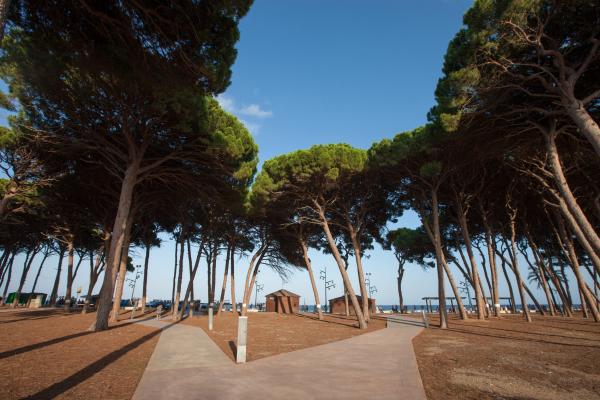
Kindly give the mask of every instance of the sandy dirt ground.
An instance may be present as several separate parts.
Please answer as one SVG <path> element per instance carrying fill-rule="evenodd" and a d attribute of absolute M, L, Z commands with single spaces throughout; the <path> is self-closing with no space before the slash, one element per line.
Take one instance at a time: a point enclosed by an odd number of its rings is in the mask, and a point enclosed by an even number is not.
<path fill-rule="evenodd" d="M 565 399 L 600 399 L 600 324 L 578 318 L 569 319 L 560 317 L 534 317 L 534 322 L 528 324 L 519 316 L 506 316 L 499 319 L 458 321 L 454 316 L 446 332 L 436 328 L 425 330 L 413 340 L 422 380 L 429 400 L 454 399 L 526 399 L 552 400 Z M 438 324 L 438 319 L 434 316 L 431 320 L 432 325 Z"/>
<path fill-rule="evenodd" d="M 385 327 L 385 320 L 377 319 L 371 321 L 367 330 L 358 330 L 356 320 L 351 317 L 339 316 L 326 316 L 324 321 L 319 321 L 315 315 L 309 314 L 295 314 L 259 313 L 248 313 L 248 329 L 247 360 L 251 361 L 278 354 L 297 350 L 348 338 Z M 214 318 L 214 331 L 208 331 L 208 318 L 204 316 L 184 319 L 183 323 L 201 327 L 212 339 L 231 359 L 235 359 L 235 346 L 237 339 L 237 318 L 234 318 L 231 312 L 226 312 Z"/>
<path fill-rule="evenodd" d="M 95 313 L 83 315 L 76 313 L 67 314 L 58 309 L 46 309 L 35 311 L 1 309 L 0 317 L 0 396 L 3 400 L 24 398 L 39 399 L 59 398 L 70 399 L 130 399 L 140 379 L 159 337 L 159 330 L 123 321 L 102 332 L 91 332 L 87 330 L 95 319 Z"/>

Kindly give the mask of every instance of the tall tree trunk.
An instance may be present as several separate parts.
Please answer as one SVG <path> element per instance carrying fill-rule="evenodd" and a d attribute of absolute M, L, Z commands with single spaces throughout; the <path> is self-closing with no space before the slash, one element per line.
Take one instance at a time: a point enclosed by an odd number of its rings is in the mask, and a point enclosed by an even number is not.
<path fill-rule="evenodd" d="M 516 278 L 524 316 L 527 322 L 531 322 L 532 321 L 525 293 L 524 284 L 521 277 L 517 256 L 516 239 L 516 230 L 515 226 L 516 222 L 516 210 L 510 217 L 511 247 L 512 251 L 510 251 L 512 260 L 512 268 Z"/>
<path fill-rule="evenodd" d="M 176 238 L 175 243 L 175 249 L 174 266 L 173 273 L 172 286 L 172 290 L 171 303 L 173 306 L 174 302 L 175 292 L 178 262 L 178 241 Z"/>
<path fill-rule="evenodd" d="M 4 277 L 6 271 L 6 267 L 8 263 L 9 258 L 12 252 L 12 248 L 6 248 L 3 252 L 2 256 L 0 259 L 0 286 L 2 285 Z"/>
<path fill-rule="evenodd" d="M 431 192 L 432 207 L 433 227 L 433 233 L 435 244 L 434 242 L 438 273 L 438 297 L 440 321 L 440 329 L 447 329 L 448 326 L 444 282 L 444 263 L 442 249 L 440 228 L 439 219 L 439 213 L 437 189 L 432 189 Z"/>
<path fill-rule="evenodd" d="M 125 284 L 127 270 L 127 266 L 131 237 L 131 233 L 133 222 L 134 213 L 133 211 L 129 214 L 124 234 L 122 246 L 123 247 L 120 256 L 120 260 L 118 274 L 115 278 L 116 282 L 112 312 L 110 319 L 111 322 L 115 322 L 119 321 L 120 310 L 121 306 L 121 301 Z M 102 292 L 99 296 L 102 297 Z"/>
<path fill-rule="evenodd" d="M 516 304 L 513 287 L 506 269 L 506 263 L 503 258 L 501 261 L 501 267 L 509 290 L 509 294 L 511 302 L 511 312 L 516 315 Z"/>
<path fill-rule="evenodd" d="M 453 292 L 456 300 L 459 313 L 461 319 L 464 320 L 469 319 L 461 297 L 457 286 L 450 269 L 446 261 L 444 254 L 442 253 L 443 266 L 447 276 Z"/>
<path fill-rule="evenodd" d="M 29 307 L 32 298 L 32 294 L 35 293 L 35 288 L 36 290 L 38 280 L 41 273 L 41 271 L 47 259 L 49 254 L 49 250 L 47 248 L 44 252 L 44 255 L 40 264 L 33 283 L 30 295 L 27 303 L 27 307 Z"/>
<path fill-rule="evenodd" d="M 184 236 L 182 231 L 181 237 L 179 263 L 177 282 L 177 286 L 175 292 L 174 302 L 172 308 L 172 319 L 177 321 L 178 315 L 180 298 L 181 294 L 182 278 L 183 268 L 183 264 L 185 249 L 185 241 Z"/>
<path fill-rule="evenodd" d="M 2 297 L 2 301 L 1 304 L 6 304 L 6 301 L 7 293 L 10 283 L 12 275 L 12 272 L 14 260 L 16 253 L 16 251 L 12 253 L 9 263 L 8 261 L 8 266 L 6 270 L 7 272 L 7 278 Z"/>
<path fill-rule="evenodd" d="M 579 263 L 573 243 L 572 239 L 568 234 L 563 222 L 560 218 L 558 222 L 559 231 L 563 239 L 567 251 L 567 255 L 570 260 L 570 263 L 578 284 L 580 295 L 582 295 L 582 308 L 584 308 L 586 301 L 595 322 L 600 322 L 600 315 L 595 302 L 590 292 L 589 291 L 579 267 Z"/>
<path fill-rule="evenodd" d="M 362 300 L 362 310 L 364 317 L 367 322 L 370 320 L 370 316 L 369 299 L 370 293 L 368 292 L 366 287 L 365 276 L 362 263 L 362 254 L 360 242 L 358 236 L 358 234 L 352 225 L 348 222 L 347 226 L 349 231 L 354 251 L 355 259 L 357 267 L 358 277 Z"/>
<path fill-rule="evenodd" d="M 216 241 L 215 242 L 214 252 L 213 255 L 212 262 L 211 283 L 210 281 L 211 288 L 211 292 L 210 303 L 214 304 L 216 287 L 216 272 L 217 262 L 219 251 L 218 245 Z"/>
<path fill-rule="evenodd" d="M 431 216 L 433 220 L 433 227 L 430 227 L 427 220 L 427 216 L 422 208 L 419 208 L 419 212 L 421 220 L 435 249 L 435 253 L 437 269 L 439 314 L 440 318 L 440 329 L 447 329 L 448 325 L 444 281 L 444 273 L 445 275 L 443 248 L 441 241 L 441 237 L 439 221 L 439 212 L 437 188 L 431 187 L 431 204 L 432 208 L 431 212 Z"/>
<path fill-rule="evenodd" d="M 62 269 L 62 265 L 64 257 L 65 249 L 62 245 L 59 245 L 59 257 L 56 276 L 50 298 L 50 303 L 49 301 L 50 306 L 54 306 L 55 305 L 57 300 L 60 277 Z"/>
<path fill-rule="evenodd" d="M 566 107 L 568 115 L 569 115 L 578 127 L 580 131 L 593 147 L 598 157 L 600 157 L 600 127 L 588 112 L 581 101 L 573 101 Z"/>
<path fill-rule="evenodd" d="M 143 289 L 142 298 L 141 311 L 142 315 L 145 313 L 147 300 L 147 280 L 149 261 L 151 244 L 150 243 L 146 243 L 145 255 L 144 266 Z"/>
<path fill-rule="evenodd" d="M 237 315 L 237 308 L 235 292 L 235 243 L 232 243 L 231 252 L 231 262 L 230 260 L 231 266 L 230 277 L 231 285 L 230 283 L 231 289 L 231 295 L 232 311 L 233 315 Z"/>
<path fill-rule="evenodd" d="M 70 311 L 71 304 L 73 277 L 74 254 L 73 239 L 69 237 L 67 247 L 68 260 L 67 267 L 67 284 L 65 297 L 64 308 L 66 312 Z"/>
<path fill-rule="evenodd" d="M 500 314 L 500 306 L 499 285 L 495 249 L 495 237 L 489 224 L 488 218 L 482 203 L 480 201 L 479 207 L 485 232 L 485 239 L 490 267 L 490 271 L 492 283 L 492 297 L 494 314 L 497 318 Z"/>
<path fill-rule="evenodd" d="M 556 313 L 552 298 L 546 277 L 547 273 L 546 273 L 544 261 L 537 245 L 534 241 L 532 237 L 528 228 L 526 227 L 525 231 L 529 244 L 531 247 L 534 258 L 539 270 L 540 280 L 543 289 L 548 303 L 549 311 L 551 316 L 555 316 Z"/>
<path fill-rule="evenodd" d="M 139 168 L 139 159 L 129 164 L 122 182 L 117 213 L 112 231 L 111 240 L 106 265 L 105 275 L 103 281 L 98 300 L 97 315 L 93 330 L 99 331 L 108 329 L 109 314 L 112 308 L 112 302 L 115 282 L 120 265 L 121 256 L 129 221 L 131 223 L 130 214 L 134 189 L 137 183 Z"/>
<path fill-rule="evenodd" d="M 360 329 L 367 329 L 367 322 L 362 311 L 346 270 L 330 229 L 323 208 L 316 202 L 314 202 L 318 212 L 321 222 L 321 224 L 331 251 L 335 259 L 343 279 L 344 284 L 348 291 L 352 305 L 356 314 Z"/>
<path fill-rule="evenodd" d="M 403 276 L 405 271 L 404 266 L 404 262 L 399 261 L 398 272 L 397 281 L 399 300 L 399 311 L 400 313 L 404 313 L 404 305 L 402 288 L 402 284 Z"/>
<path fill-rule="evenodd" d="M 565 290 L 562 285 L 552 266 L 552 258 L 548 256 L 548 274 L 558 293 L 562 303 L 562 313 L 568 317 L 572 317 L 572 309 L 567 296 Z"/>
<path fill-rule="evenodd" d="M 92 297 L 93 291 L 94 288 L 100 273 L 100 263 L 101 265 L 103 255 L 101 254 L 104 252 L 103 247 L 106 248 L 105 246 L 102 246 L 96 257 L 95 265 L 92 264 L 93 256 L 93 251 L 90 252 L 90 276 L 88 288 L 82 311 L 82 315 L 83 314 L 87 313 Z"/>
<path fill-rule="evenodd" d="M 313 272 L 310 258 L 308 256 L 308 249 L 306 243 L 299 237 L 299 243 L 302 250 L 304 261 L 306 266 L 313 291 L 316 306 L 319 320 L 323 320 L 323 315 L 319 298 L 319 296 Z"/>
<path fill-rule="evenodd" d="M 17 291 L 15 293 L 15 297 L 12 304 L 12 307 L 17 307 L 19 303 L 19 298 L 25 282 L 28 273 L 31 267 L 33 261 L 35 257 L 39 250 L 37 246 L 31 250 L 29 260 L 26 259 Z"/>
<path fill-rule="evenodd" d="M 581 208 L 572 192 L 564 175 L 563 170 L 555 140 L 555 133 L 550 133 L 544 135 L 548 156 L 548 160 L 553 173 L 552 175 L 555 183 L 572 216 L 583 233 L 597 256 L 600 256 L 600 238 L 585 214 Z"/>
<path fill-rule="evenodd" d="M 222 311 L 223 307 L 224 298 L 226 289 L 227 279 L 229 271 L 230 256 L 231 250 L 231 245 L 228 245 L 226 251 L 225 269 L 224 270 L 222 285 L 218 308 L 216 314 L 218 317 Z"/>
<path fill-rule="evenodd" d="M 478 270 L 478 266 L 473 252 L 472 245 L 468 228 L 468 224 L 466 212 L 458 195 L 457 194 L 456 199 L 457 212 L 460 228 L 468 255 L 471 267 L 471 273 L 476 299 L 477 315 L 478 319 L 485 319 L 485 310 L 483 294 Z"/>
<path fill-rule="evenodd" d="M 191 247 L 190 239 L 188 238 L 186 242 L 187 242 L 188 257 L 189 269 L 189 274 L 191 281 L 190 287 L 191 287 L 190 295 L 189 300 L 189 304 L 191 304 L 189 314 L 190 318 L 194 316 L 193 304 L 194 306 L 194 281 L 195 280 L 191 279 L 193 270 Z M 185 300 L 187 301 L 187 296 Z"/>
<path fill-rule="evenodd" d="M 210 305 L 212 296 L 211 292 L 212 284 L 211 286 L 212 278 L 212 269 L 211 265 L 213 256 L 214 256 L 214 251 L 213 253 L 214 246 L 210 244 L 208 244 L 209 247 L 207 256 L 206 260 L 207 270 L 207 297 L 208 305 L 209 303 Z"/>
<path fill-rule="evenodd" d="M 201 241 L 196 257 L 194 265 L 190 273 L 190 279 L 188 283 L 182 306 L 178 313 L 174 316 L 176 320 L 180 320 L 183 318 L 183 314 L 188 305 L 192 290 L 194 281 L 200 262 L 201 256 L 204 246 L 203 240 Z"/>

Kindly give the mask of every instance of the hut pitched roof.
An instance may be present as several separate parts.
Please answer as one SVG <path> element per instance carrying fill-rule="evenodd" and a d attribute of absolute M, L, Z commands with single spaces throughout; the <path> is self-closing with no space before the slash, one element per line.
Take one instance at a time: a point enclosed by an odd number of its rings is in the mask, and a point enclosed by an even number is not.
<path fill-rule="evenodd" d="M 280 290 L 274 292 L 267 295 L 265 296 L 268 297 L 297 297 L 299 298 L 300 296 L 292 292 L 288 291 L 284 289 L 280 289 Z"/>

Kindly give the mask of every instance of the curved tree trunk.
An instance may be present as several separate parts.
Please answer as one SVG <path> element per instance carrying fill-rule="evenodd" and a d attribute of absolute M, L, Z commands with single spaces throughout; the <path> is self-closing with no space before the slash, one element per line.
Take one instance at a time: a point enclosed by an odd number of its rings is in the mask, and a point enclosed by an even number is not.
<path fill-rule="evenodd" d="M 440 324 L 440 329 L 447 329 L 448 325 L 444 281 L 444 274 L 451 271 L 444 269 L 445 262 L 441 240 L 441 235 L 440 231 L 439 218 L 438 193 L 436 188 L 431 188 L 431 205 L 432 207 L 431 214 L 433 221 L 433 227 L 431 227 L 427 221 L 427 216 L 422 208 L 419 208 L 419 214 L 423 225 L 434 247 L 435 251 L 438 285 L 438 296 Z"/>
<path fill-rule="evenodd" d="M 31 291 L 27 304 L 27 308 L 28 306 L 29 308 L 32 297 L 31 294 L 35 293 L 35 288 L 36 290 L 38 280 L 41 273 L 41 271 L 47 259 L 49 254 L 49 250 L 47 248 L 44 252 L 44 255 L 42 260 L 38 268 Z"/>
<path fill-rule="evenodd" d="M 399 299 L 399 311 L 400 313 L 404 313 L 404 305 L 402 289 L 402 284 L 403 276 L 405 271 L 404 267 L 404 263 L 399 261 L 398 272 L 397 282 Z"/>
<path fill-rule="evenodd" d="M 469 319 L 461 297 L 457 286 L 450 269 L 445 258 L 444 254 L 442 253 L 443 266 L 447 276 L 453 292 L 456 300 L 459 313 L 461 319 L 464 320 Z"/>
<path fill-rule="evenodd" d="M 82 314 L 87 313 L 92 297 L 92 293 L 100 273 L 102 269 L 101 269 L 100 265 L 102 261 L 103 256 L 102 251 L 103 247 L 102 246 L 99 252 L 96 257 L 95 265 L 92 265 L 93 251 L 90 252 L 90 276 L 87 294 L 84 303 L 82 310 Z"/>
<path fill-rule="evenodd" d="M 580 266 L 572 240 L 569 236 L 561 218 L 558 222 L 559 231 L 563 239 L 567 251 L 567 255 L 570 260 L 570 263 L 578 284 L 580 294 L 582 299 L 581 304 L 583 310 L 586 302 L 595 322 L 600 322 L 600 314 L 596 306 L 596 303 L 588 289 L 580 270 Z"/>
<path fill-rule="evenodd" d="M 353 246 L 358 275 L 359 283 L 360 290 L 362 299 L 362 310 L 364 317 L 367 322 L 370 320 L 370 313 L 369 300 L 370 292 L 369 294 L 366 287 L 365 276 L 362 263 L 362 253 L 360 243 L 358 238 L 357 233 L 352 225 L 348 222 L 348 228 Z"/>
<path fill-rule="evenodd" d="M 521 277 L 517 256 L 515 223 L 516 213 L 510 216 L 511 247 L 512 249 L 511 253 L 512 263 L 512 268 L 516 278 L 524 316 L 527 322 L 532 322 L 532 321 L 525 293 L 524 284 Z"/>
<path fill-rule="evenodd" d="M 306 268 L 308 272 L 315 300 L 315 303 L 318 315 L 318 320 L 323 320 L 323 315 L 319 298 L 319 296 L 313 272 L 310 258 L 308 256 L 308 251 L 306 243 L 301 239 L 299 239 L 299 243 L 301 247 Z"/>
<path fill-rule="evenodd" d="M 596 256 L 600 256 L 600 238 L 585 214 L 581 208 L 572 192 L 564 175 L 563 170 L 555 140 L 555 133 L 548 133 L 544 135 L 546 144 L 546 148 L 548 155 L 548 160 L 553 173 L 552 175 L 555 183 L 572 216 L 583 233 L 594 251 Z"/>
<path fill-rule="evenodd" d="M 99 296 L 96 321 L 92 328 L 96 331 L 99 331 L 108 329 L 109 314 L 112 308 L 112 302 L 115 282 L 119 269 L 122 251 L 125 239 L 125 234 L 131 221 L 130 214 L 132 203 L 133 193 L 137 180 L 139 168 L 139 162 L 134 162 L 128 166 L 122 182 L 117 211 L 113 227 L 107 260 L 105 274 Z"/>
<path fill-rule="evenodd" d="M 600 157 L 600 127 L 588 112 L 580 101 L 573 101 L 566 108 L 568 114 L 576 124 L 583 135 L 593 147 L 597 155 Z"/>
<path fill-rule="evenodd" d="M 29 252 L 29 259 L 26 258 L 19 285 L 15 293 L 15 297 L 12 304 L 13 308 L 18 306 L 19 302 L 19 298 L 21 293 L 28 273 L 31 267 L 33 261 L 35 257 L 39 250 L 37 246 Z"/>
<path fill-rule="evenodd" d="M 330 230 L 328 222 L 325 216 L 325 212 L 319 204 L 315 201 L 315 205 L 318 211 L 321 222 L 321 224 L 331 251 L 335 259 L 343 279 L 344 284 L 348 291 L 352 305 L 356 314 L 360 329 L 367 329 L 367 323 L 353 288 L 351 284 L 343 262 Z"/>
<path fill-rule="evenodd" d="M 1 304 L 6 304 L 6 299 L 8 288 L 9 287 L 12 275 L 12 271 L 14 262 L 14 257 L 15 259 L 16 252 L 13 252 L 11 256 L 9 263 L 8 261 L 8 266 L 6 270 L 7 276 L 6 284 L 3 291 L 2 300 Z"/>
<path fill-rule="evenodd" d="M 476 300 L 477 313 L 478 319 L 485 319 L 485 311 L 483 291 L 480 280 L 477 263 L 473 251 L 468 226 L 466 212 L 463 207 L 459 196 L 457 195 L 455 200 L 456 204 L 459 224 L 471 266 L 471 277 L 472 277 Z"/>
<path fill-rule="evenodd" d="M 549 311 L 551 316 L 555 316 L 556 312 L 546 277 L 547 274 L 545 268 L 544 261 L 537 245 L 533 240 L 528 228 L 526 228 L 525 233 L 529 243 L 531 247 L 534 258 L 539 270 L 539 275 L 540 281 L 548 303 Z"/>
<path fill-rule="evenodd" d="M 246 283 L 244 291 L 242 308 L 241 313 L 242 317 L 247 315 L 247 307 L 249 303 L 254 284 L 261 262 L 265 255 L 268 248 L 268 244 L 263 244 L 259 249 L 254 255 L 249 266 L 246 278 Z"/>
<path fill-rule="evenodd" d="M 133 211 L 129 215 L 124 235 L 120 260 L 118 274 L 115 278 L 116 282 L 112 312 L 110 319 L 111 322 L 116 322 L 119 320 L 120 306 L 124 288 L 127 270 L 127 266 L 131 237 L 131 233 L 133 222 Z"/>
<path fill-rule="evenodd" d="M 218 317 L 222 311 L 223 307 L 224 298 L 226 289 L 227 280 L 229 269 L 231 247 L 229 244 L 227 247 L 226 254 L 225 267 L 224 271 L 221 291 L 218 308 L 216 314 Z"/>
<path fill-rule="evenodd" d="M 189 299 L 190 299 L 193 288 L 193 283 L 195 279 L 196 274 L 199 267 L 201 256 L 203 249 L 204 244 L 202 240 L 201 242 L 196 256 L 196 259 L 194 265 L 190 273 L 190 279 L 184 296 L 184 300 L 181 308 L 176 316 L 176 320 L 180 320 L 183 318 L 183 314 L 189 303 Z"/>

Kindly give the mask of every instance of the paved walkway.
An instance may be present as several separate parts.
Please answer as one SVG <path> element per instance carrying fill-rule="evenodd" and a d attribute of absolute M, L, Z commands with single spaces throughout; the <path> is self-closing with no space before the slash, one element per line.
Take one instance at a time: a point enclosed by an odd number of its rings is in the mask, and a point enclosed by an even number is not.
<path fill-rule="evenodd" d="M 165 328 L 132 399 L 242 399 L 246 400 L 281 399 L 409 399 L 413 400 L 426 399 L 413 350 L 411 340 L 422 328 L 415 320 L 388 319 L 388 328 L 340 341 L 265 358 L 240 365 L 234 364 L 201 329 L 180 324 L 171 325 L 155 321 L 142 322 Z"/>

